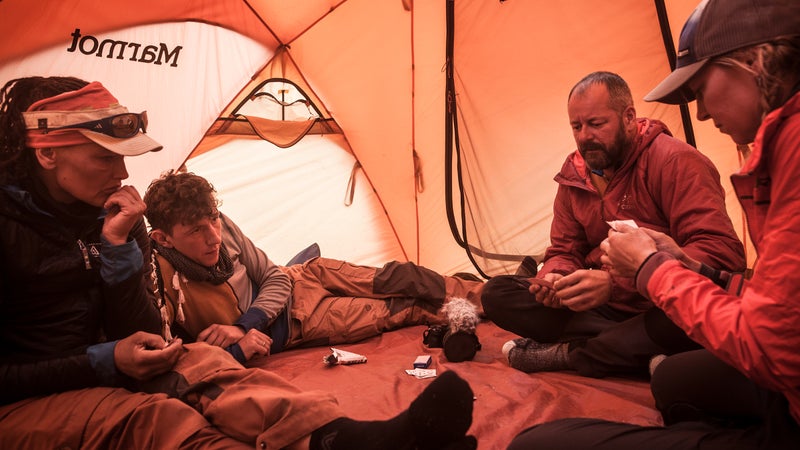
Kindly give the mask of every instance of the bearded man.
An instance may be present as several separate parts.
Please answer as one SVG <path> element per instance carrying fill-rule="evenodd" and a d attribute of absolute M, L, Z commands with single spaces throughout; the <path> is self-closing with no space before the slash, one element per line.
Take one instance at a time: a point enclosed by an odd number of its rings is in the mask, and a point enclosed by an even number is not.
<path fill-rule="evenodd" d="M 485 284 L 481 298 L 485 314 L 499 326 L 522 337 L 505 343 L 503 350 L 511 366 L 526 372 L 574 370 L 583 376 L 600 377 L 615 375 L 647 376 L 650 363 L 658 357 L 698 348 L 683 332 L 636 290 L 633 279 L 614 276 L 602 265 L 600 245 L 616 221 L 627 221 L 668 234 L 688 254 L 712 268 L 737 272 L 745 269 L 744 251 L 726 211 L 724 193 L 718 172 L 710 160 L 693 147 L 674 138 L 661 121 L 637 117 L 629 87 L 620 76 L 607 72 L 593 72 L 573 86 L 568 98 L 568 114 L 577 150 L 570 154 L 555 179 L 558 184 L 550 235 L 551 242 L 537 273 L 496 276 Z"/>

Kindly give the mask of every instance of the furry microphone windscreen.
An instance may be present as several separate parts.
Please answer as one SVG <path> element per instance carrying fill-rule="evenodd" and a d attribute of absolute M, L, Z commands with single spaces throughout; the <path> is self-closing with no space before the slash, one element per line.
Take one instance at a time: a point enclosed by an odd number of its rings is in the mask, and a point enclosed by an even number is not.
<path fill-rule="evenodd" d="M 447 319 L 450 333 L 462 332 L 474 334 L 479 320 L 478 310 L 476 306 L 464 298 L 458 297 L 451 297 L 443 306 L 441 310 L 444 315 Z"/>

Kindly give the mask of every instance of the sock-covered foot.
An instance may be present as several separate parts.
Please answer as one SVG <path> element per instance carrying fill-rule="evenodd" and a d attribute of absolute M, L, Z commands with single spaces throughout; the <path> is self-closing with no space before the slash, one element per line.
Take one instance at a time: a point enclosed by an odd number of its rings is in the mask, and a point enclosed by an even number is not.
<path fill-rule="evenodd" d="M 526 338 L 519 338 L 505 343 L 502 348 L 502 352 L 508 359 L 510 366 L 524 372 L 528 373 L 546 371 L 557 371 L 570 369 L 567 357 L 568 349 L 568 343 L 540 343 L 532 339 Z"/>
<path fill-rule="evenodd" d="M 446 371 L 436 378 L 411 404 L 408 410 L 410 420 L 416 440 L 416 449 L 439 449 L 448 448 L 449 443 L 457 442 L 463 439 L 472 422 L 474 395 L 468 383 L 453 371 Z"/>
<path fill-rule="evenodd" d="M 310 450 L 432 450 L 436 449 L 459 450 L 474 450 L 478 445 L 473 437 L 465 435 L 471 425 L 474 395 L 468 383 L 452 371 L 446 371 L 434 380 L 410 405 L 408 409 L 392 419 L 384 421 L 358 421 L 347 418 L 340 418 L 314 431 L 311 436 Z"/>

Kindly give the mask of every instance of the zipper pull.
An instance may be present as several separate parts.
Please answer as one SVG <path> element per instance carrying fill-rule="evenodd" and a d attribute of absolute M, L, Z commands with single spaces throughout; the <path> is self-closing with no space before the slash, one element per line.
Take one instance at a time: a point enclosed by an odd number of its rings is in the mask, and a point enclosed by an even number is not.
<path fill-rule="evenodd" d="M 79 249 L 80 249 L 84 260 L 86 270 L 91 270 L 92 267 L 90 261 L 87 248 L 86 247 L 84 243 L 79 239 L 77 241 Z"/>

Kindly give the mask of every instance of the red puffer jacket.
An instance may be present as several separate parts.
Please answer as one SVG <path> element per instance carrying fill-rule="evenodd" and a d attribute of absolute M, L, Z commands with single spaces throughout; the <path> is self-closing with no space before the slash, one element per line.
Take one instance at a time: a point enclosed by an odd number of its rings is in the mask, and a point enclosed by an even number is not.
<path fill-rule="evenodd" d="M 744 250 L 727 213 L 719 173 L 709 159 L 687 144 L 672 137 L 664 124 L 656 120 L 638 119 L 638 135 L 634 148 L 610 181 L 602 198 L 592 183 L 589 171 L 577 150 L 570 155 L 555 179 L 559 184 L 554 206 L 554 215 L 551 231 L 551 245 L 547 250 L 540 276 L 550 272 L 568 274 L 578 269 L 602 269 L 600 243 L 608 236 L 609 226 L 606 221 L 632 219 L 639 225 L 668 234 L 691 256 L 717 269 L 741 271 L 745 268 Z M 639 294 L 631 278 L 614 277 L 610 305 L 621 310 L 639 312 L 652 307 L 652 303 Z"/>
<path fill-rule="evenodd" d="M 754 381 L 787 397 L 794 418 L 800 423 L 800 213 L 800 183 L 796 180 L 800 170 L 800 94 L 796 94 L 781 108 L 770 113 L 765 119 L 757 135 L 752 154 L 739 173 L 730 177 L 747 217 L 750 233 L 758 254 L 758 260 L 751 279 L 745 283 L 740 295 L 727 293 L 702 276 L 689 271 L 672 259 L 654 268 L 643 267 L 638 282 L 645 286 L 653 301 L 693 338 L 721 359 L 737 368 Z"/>

